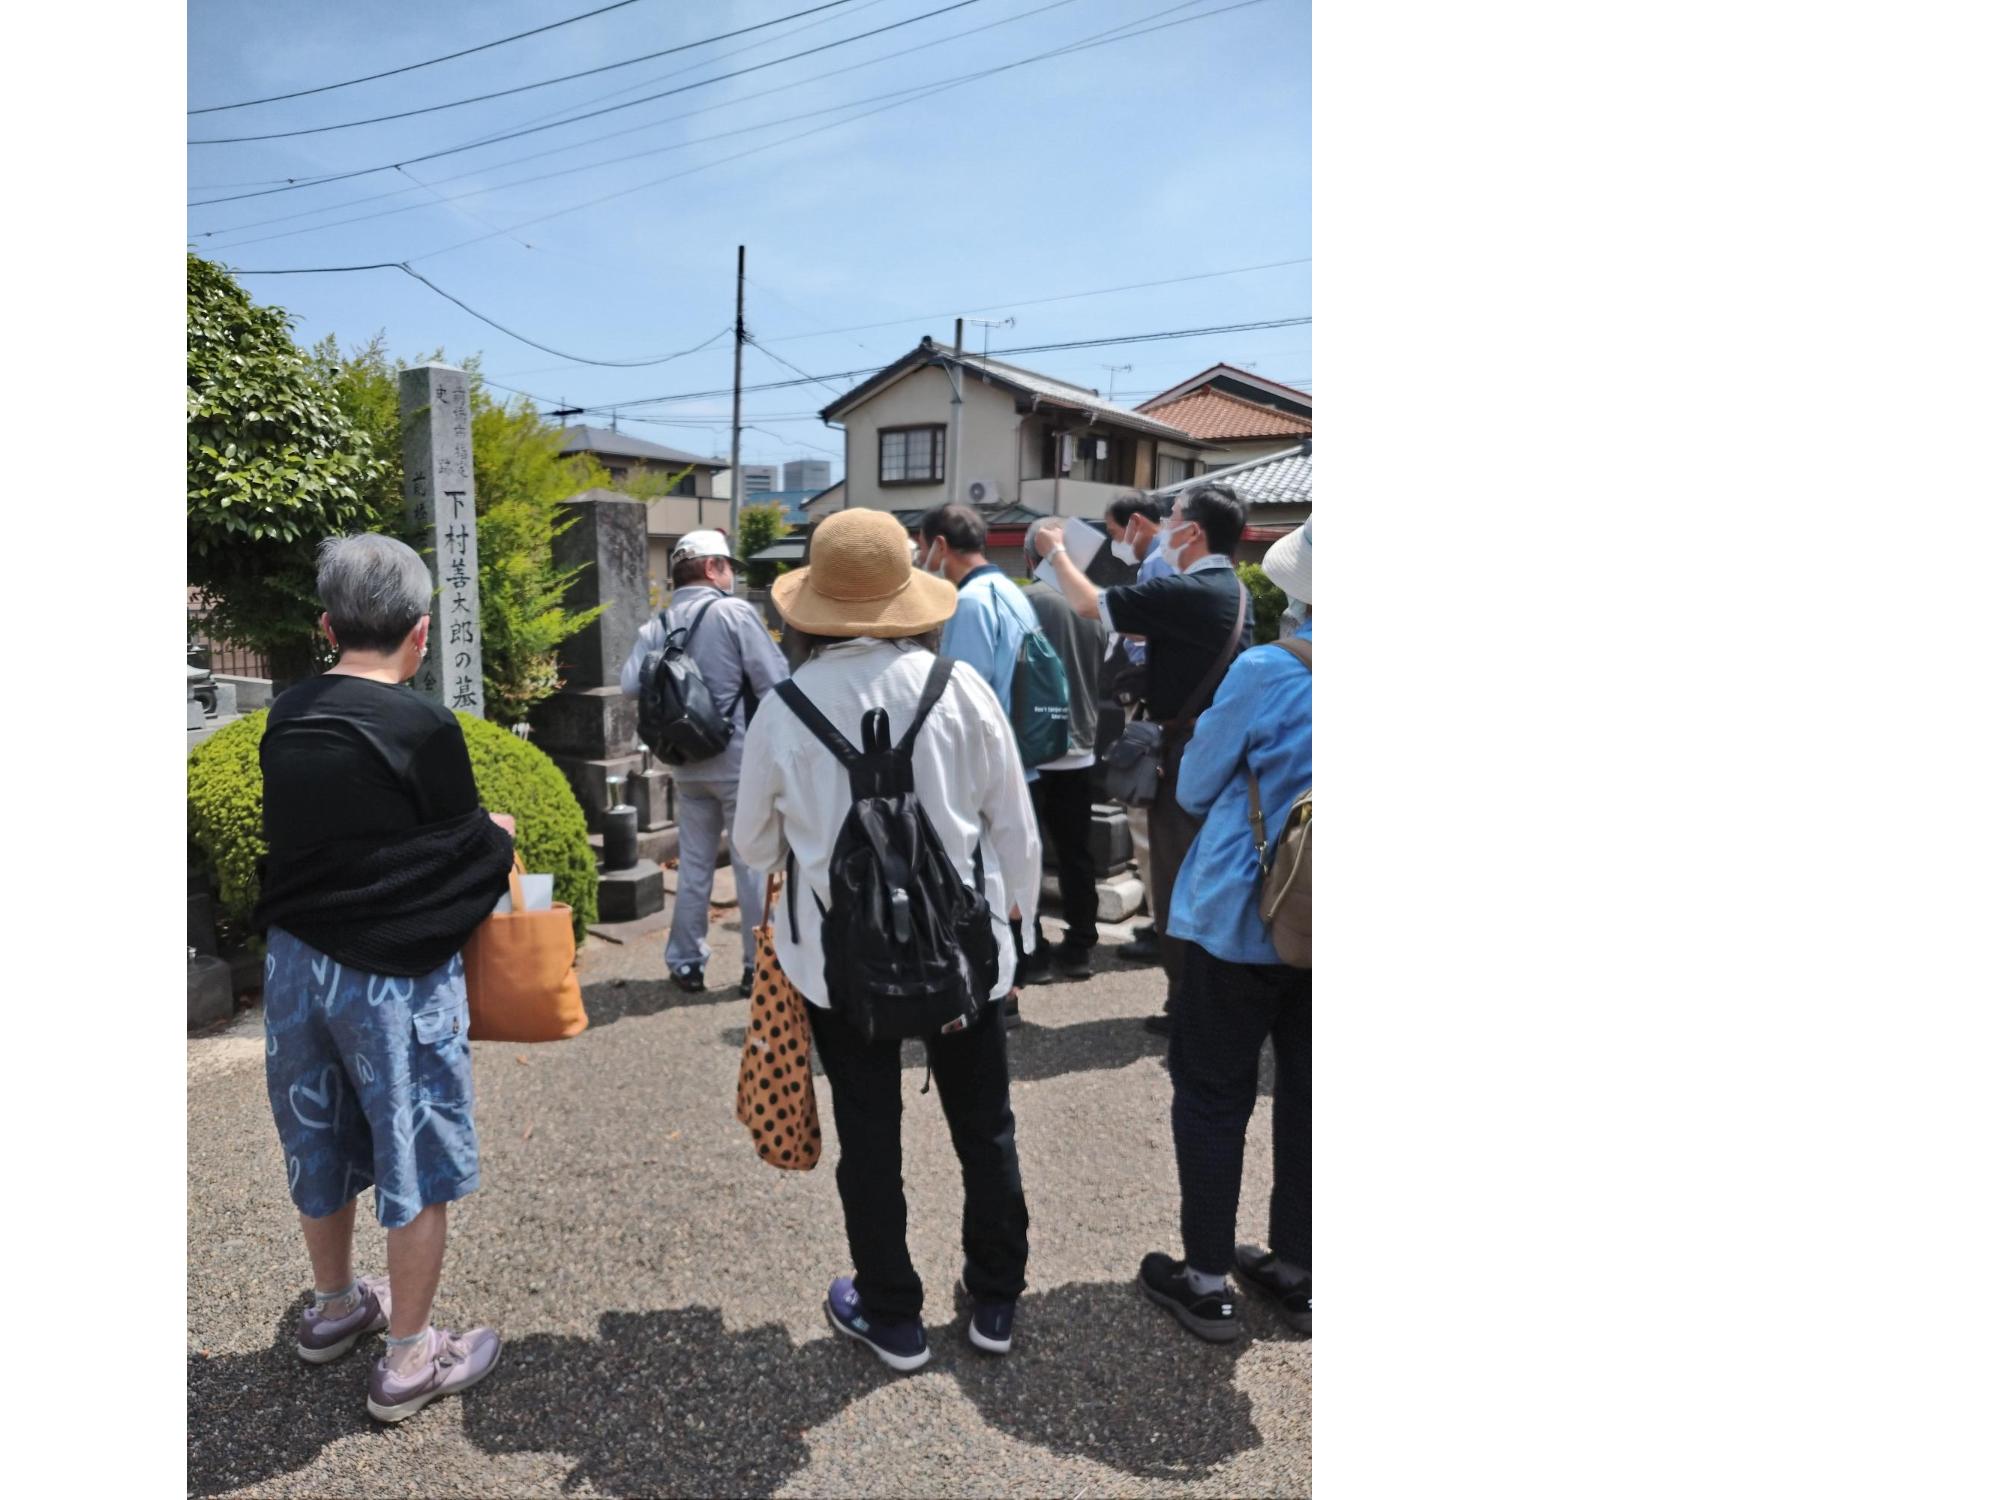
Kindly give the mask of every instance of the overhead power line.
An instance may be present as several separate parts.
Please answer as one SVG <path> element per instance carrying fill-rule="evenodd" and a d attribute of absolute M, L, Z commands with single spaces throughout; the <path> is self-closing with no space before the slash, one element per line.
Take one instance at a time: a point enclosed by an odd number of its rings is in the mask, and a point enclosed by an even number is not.
<path fill-rule="evenodd" d="M 810 84 L 888 62 L 1076 3 L 1078 0 L 1054 0 L 1038 8 L 922 43 L 771 88 L 738 96 L 675 115 L 463 171 L 433 180 L 433 187 L 581 149 L 588 146 L 735 107 L 777 94 L 795 94 Z M 771 120 L 710 136 L 687 139 L 629 154 L 597 160 L 534 177 L 515 179 L 457 195 L 448 201 L 487 194 L 607 166 L 616 165 L 778 125 L 816 117 L 884 99 L 900 97 L 955 80 L 937 81 Z M 341 202 L 202 232 L 202 238 L 287 222 L 407 195 L 410 189 L 398 188 Z M 423 204 L 407 204 L 383 212 L 330 221 L 281 234 L 234 242 L 239 245 L 302 234 L 408 211 Z M 471 149 L 488 142 L 483 139 L 383 170 L 405 171 L 406 165 Z M 267 194 L 244 194 L 234 198 L 221 198 L 188 205 L 193 208 Z M 983 71 L 961 76 L 966 80 L 983 76 Z M 314 186 L 314 181 L 300 181 L 298 186 Z M 240 184 L 248 187 L 266 184 Z M 1202 0 L 1187 0 L 1190 5 Z"/>
<path fill-rule="evenodd" d="M 746 28 L 591 69 L 458 100 L 331 125 L 235 137 L 193 139 L 187 142 L 190 147 L 254 142 L 318 134 L 418 116 L 517 94 L 644 62 L 730 38 L 852 1 L 831 0 L 826 4 Z M 488 143 L 507 140 L 629 108 L 836 48 L 984 1 L 956 0 L 952 4 L 874 29 L 765 62 L 571 118 L 489 138 Z"/>
<path fill-rule="evenodd" d="M 337 82 L 256 99 L 186 110 L 189 116 L 243 108 L 318 94 L 398 75 L 474 54 L 555 30 L 638 3 L 638 0 L 616 0 L 608 5 L 500 39 L 385 71 Z"/>
<path fill-rule="evenodd" d="M 1269 0 L 1239 0 L 1235 3 L 1174 21 L 1164 21 L 1137 31 L 1130 29 L 1139 22 L 1129 22 L 1071 43 L 969 75 L 922 88 L 842 120 L 774 140 L 647 181 L 560 208 L 473 237 L 408 257 L 412 261 L 434 258 L 570 214 L 663 186 L 668 183 L 844 126 L 897 107 L 918 102 L 951 88 L 1060 56 L 1073 55 L 1102 46 L 1133 40 L 1140 36 L 1204 20 L 1263 3 Z M 1186 8 L 1202 0 L 1184 0 L 1179 4 L 1140 20 L 1151 20 Z"/>
<path fill-rule="evenodd" d="M 1144 343 L 1308 325 L 1313 320 L 1306 316 L 1186 329 L 1170 330 L 1131 335 L 1031 345 L 993 351 L 985 358 Z M 631 407 L 720 398 L 732 394 L 733 386 L 710 390 L 678 393 L 581 407 L 587 413 L 606 413 Z M 797 379 L 742 386 L 744 394 L 790 388 L 873 375 L 882 367 L 871 366 L 858 369 L 803 376 Z"/>
<path fill-rule="evenodd" d="M 541 342 L 510 328 L 476 309 L 403 262 L 383 262 L 340 266 L 261 269 L 256 270 L 231 268 L 234 275 L 346 274 L 388 269 L 403 272 L 480 321 L 526 345 L 576 363 L 607 367 L 636 368 L 662 365 L 701 351 L 733 333 L 733 326 L 725 328 L 692 348 L 667 355 L 634 359 L 602 359 L 571 354 Z"/>

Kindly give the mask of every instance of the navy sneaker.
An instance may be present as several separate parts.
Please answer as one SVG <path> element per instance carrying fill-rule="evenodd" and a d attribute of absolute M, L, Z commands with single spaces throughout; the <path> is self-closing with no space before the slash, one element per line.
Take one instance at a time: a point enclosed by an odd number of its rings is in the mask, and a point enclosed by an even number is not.
<path fill-rule="evenodd" d="M 1139 1278 L 1142 1294 L 1169 1311 L 1188 1330 L 1204 1340 L 1218 1343 L 1233 1342 L 1241 1333 L 1234 1296 L 1226 1284 L 1220 1293 L 1206 1294 L 1197 1292 L 1187 1279 L 1185 1262 L 1177 1261 L 1160 1252 L 1150 1252 L 1142 1260 Z"/>
<path fill-rule="evenodd" d="M 1288 1286 L 1280 1278 L 1275 1267 L 1278 1258 L 1275 1253 L 1254 1245 L 1238 1244 L 1235 1248 L 1235 1265 L 1239 1278 L 1274 1300 L 1284 1321 L 1295 1330 L 1309 1337 L 1311 1333 L 1311 1288 L 1310 1277 Z"/>
<path fill-rule="evenodd" d="M 999 1301 L 982 1299 L 973 1294 L 962 1273 L 960 1289 L 973 1306 L 967 1329 L 968 1341 L 976 1348 L 993 1355 L 1004 1355 L 1011 1351 L 1011 1337 L 1016 1304 L 1014 1300 Z"/>
<path fill-rule="evenodd" d="M 920 1322 L 913 1320 L 894 1322 L 877 1321 L 866 1314 L 850 1275 L 833 1280 L 824 1307 L 829 1321 L 837 1331 L 866 1345 L 890 1368 L 900 1373 L 912 1372 L 926 1364 L 930 1357 L 924 1330 Z"/>
<path fill-rule="evenodd" d="M 697 963 L 684 965 L 672 970 L 672 977 L 676 985 L 684 992 L 692 994 L 700 994 L 706 992 L 705 974 L 703 965 Z"/>

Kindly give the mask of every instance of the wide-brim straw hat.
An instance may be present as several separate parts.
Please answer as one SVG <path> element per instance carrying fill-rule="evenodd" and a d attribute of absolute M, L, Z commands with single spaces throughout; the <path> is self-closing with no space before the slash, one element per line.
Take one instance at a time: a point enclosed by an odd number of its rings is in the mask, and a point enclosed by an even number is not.
<path fill-rule="evenodd" d="M 771 597 L 782 618 L 797 631 L 817 636 L 899 638 L 921 634 L 945 624 L 957 609 L 957 591 L 950 582 L 913 569 L 906 530 L 889 512 L 853 508 L 830 515 L 811 536 L 808 566 L 776 578 Z"/>
<path fill-rule="evenodd" d="M 1312 521 L 1309 517 L 1304 524 L 1281 538 L 1271 546 L 1263 561 L 1263 569 L 1267 577 L 1287 594 L 1309 605 L 1312 601 Z"/>

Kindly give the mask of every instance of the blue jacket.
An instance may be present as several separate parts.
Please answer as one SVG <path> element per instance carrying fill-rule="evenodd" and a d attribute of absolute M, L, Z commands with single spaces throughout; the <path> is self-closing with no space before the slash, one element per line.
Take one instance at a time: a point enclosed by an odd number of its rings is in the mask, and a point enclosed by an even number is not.
<path fill-rule="evenodd" d="M 1225 675 L 1212 705 L 1200 717 L 1180 763 L 1176 799 L 1187 812 L 1205 819 L 1175 881 L 1169 935 L 1198 944 L 1218 959 L 1245 964 L 1281 963 L 1259 914 L 1260 870 L 1249 820 L 1248 775 L 1255 767 L 1268 836 L 1275 839 L 1292 801 L 1311 785 L 1311 675 L 1303 663 L 1274 645 L 1245 651 Z M 1297 636 L 1311 639 L 1310 617 Z"/>

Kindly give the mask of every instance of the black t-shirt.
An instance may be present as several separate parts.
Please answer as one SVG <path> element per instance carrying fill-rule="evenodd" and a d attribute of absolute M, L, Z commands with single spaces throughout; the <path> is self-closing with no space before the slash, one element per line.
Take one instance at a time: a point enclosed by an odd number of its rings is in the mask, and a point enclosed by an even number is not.
<path fill-rule="evenodd" d="M 1239 584 L 1233 569 L 1225 565 L 1104 590 L 1104 610 L 1114 631 L 1146 638 L 1145 697 L 1149 716 L 1157 722 L 1182 717 L 1191 697 L 1211 671 L 1236 622 L 1239 605 Z M 1248 611 L 1237 649 L 1250 638 Z"/>
<path fill-rule="evenodd" d="M 331 673 L 296 685 L 279 696 L 271 709 L 261 748 L 265 834 L 273 856 L 281 860 L 329 843 L 366 837 L 389 838 L 478 810 L 480 804 L 462 731 L 452 713 L 410 688 Z"/>

